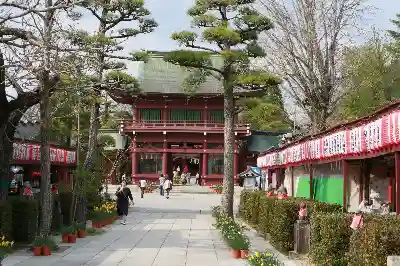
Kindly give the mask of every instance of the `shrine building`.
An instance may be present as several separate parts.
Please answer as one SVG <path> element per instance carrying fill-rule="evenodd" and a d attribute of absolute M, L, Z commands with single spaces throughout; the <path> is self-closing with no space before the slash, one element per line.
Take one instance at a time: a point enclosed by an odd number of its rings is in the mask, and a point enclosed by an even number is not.
<path fill-rule="evenodd" d="M 157 181 L 161 173 L 172 177 L 174 169 L 179 166 L 182 171 L 186 166 L 192 176 L 201 175 L 203 184 L 209 184 L 222 183 L 223 173 L 224 114 L 223 109 L 223 90 L 219 82 L 215 79 L 210 78 L 195 91 L 187 92 L 182 87 L 183 82 L 188 73 L 183 68 L 164 61 L 162 52 L 155 52 L 146 63 L 140 63 L 139 74 L 140 92 L 123 95 L 117 95 L 113 97 L 117 102 L 131 105 L 133 116 L 131 120 L 122 121 L 120 127 L 120 133 L 127 136 L 131 142 L 130 147 L 132 168 L 131 175 L 133 183 L 137 183 L 139 179 L 144 178 L 150 181 Z M 234 176 L 237 183 L 239 172 L 246 169 L 247 151 L 239 148 L 240 140 L 244 139 L 251 134 L 249 125 L 245 124 L 235 123 Z M 218 63 L 218 58 L 215 58 L 214 63 Z"/>

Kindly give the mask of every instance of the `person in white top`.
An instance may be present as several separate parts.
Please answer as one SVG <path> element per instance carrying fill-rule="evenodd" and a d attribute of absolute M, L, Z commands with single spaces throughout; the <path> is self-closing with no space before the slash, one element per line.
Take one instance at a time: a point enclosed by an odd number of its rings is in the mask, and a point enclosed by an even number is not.
<path fill-rule="evenodd" d="M 172 189 L 172 182 L 168 177 L 164 182 L 164 186 L 163 184 L 164 189 L 166 192 L 166 198 L 169 199 L 170 190 Z"/>
<path fill-rule="evenodd" d="M 147 183 L 145 179 L 141 179 L 140 181 L 141 197 L 142 198 L 144 197 L 144 193 L 147 185 Z"/>
<path fill-rule="evenodd" d="M 198 172 L 196 175 L 196 184 L 200 185 L 200 176 Z"/>
<path fill-rule="evenodd" d="M 159 179 L 159 183 L 160 195 L 163 196 L 164 196 L 164 186 L 165 178 L 163 174 L 162 173 Z"/>

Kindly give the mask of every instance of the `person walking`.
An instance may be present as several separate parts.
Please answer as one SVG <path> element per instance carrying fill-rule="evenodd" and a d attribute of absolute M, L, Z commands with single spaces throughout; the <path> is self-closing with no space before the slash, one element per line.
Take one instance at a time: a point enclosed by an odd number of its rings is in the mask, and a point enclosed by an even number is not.
<path fill-rule="evenodd" d="M 160 195 L 163 196 L 164 196 L 164 186 L 165 178 L 163 174 L 162 173 L 159 179 L 159 183 Z"/>
<path fill-rule="evenodd" d="M 120 218 L 122 219 L 121 224 L 126 225 L 129 206 L 129 200 L 133 203 L 133 197 L 130 189 L 127 187 L 126 182 L 122 182 L 115 195 L 117 196 L 117 208 L 119 213 L 122 217 Z"/>
<path fill-rule="evenodd" d="M 196 174 L 196 184 L 200 185 L 200 176 L 198 172 Z"/>
<path fill-rule="evenodd" d="M 167 178 L 164 183 L 164 188 L 166 192 L 166 198 L 169 199 L 169 195 L 172 188 L 172 183 L 170 179 L 168 178 Z"/>
<path fill-rule="evenodd" d="M 140 186 L 141 194 L 141 198 L 145 197 L 144 196 L 145 191 L 147 184 L 146 180 L 144 178 L 140 180 Z"/>

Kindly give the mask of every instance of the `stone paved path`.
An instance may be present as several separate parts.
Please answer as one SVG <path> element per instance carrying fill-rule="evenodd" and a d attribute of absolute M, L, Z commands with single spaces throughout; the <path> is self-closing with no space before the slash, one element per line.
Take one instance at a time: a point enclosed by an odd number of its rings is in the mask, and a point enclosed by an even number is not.
<path fill-rule="evenodd" d="M 171 198 L 168 200 L 156 194 L 146 194 L 144 199 L 140 199 L 139 195 L 134 192 L 135 206 L 130 210 L 128 226 L 117 224 L 112 226 L 107 233 L 97 236 L 87 237 L 61 253 L 56 253 L 49 257 L 33 257 L 27 252 L 18 252 L 7 258 L 2 266 L 77 266 L 81 265 L 90 266 L 200 266 L 206 265 L 235 266 L 246 265 L 245 261 L 232 259 L 228 247 L 222 242 L 217 231 L 212 226 L 213 220 L 210 214 L 210 206 L 220 203 L 220 195 L 212 194 L 200 194 L 172 193 Z"/>

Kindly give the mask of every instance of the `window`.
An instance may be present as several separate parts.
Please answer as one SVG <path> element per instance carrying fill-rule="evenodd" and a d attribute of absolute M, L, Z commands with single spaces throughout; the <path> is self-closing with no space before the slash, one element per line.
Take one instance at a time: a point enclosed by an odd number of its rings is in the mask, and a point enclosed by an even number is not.
<path fill-rule="evenodd" d="M 213 121 L 224 121 L 224 114 L 223 110 L 210 110 L 209 112 L 210 116 L 210 120 Z"/>
<path fill-rule="evenodd" d="M 161 119 L 161 110 L 159 109 L 140 109 L 140 120 L 143 121 L 160 121 Z"/>
<path fill-rule="evenodd" d="M 175 110 L 171 110 L 170 113 L 171 121 L 200 121 L 201 119 L 201 111 L 199 110 L 195 110 L 177 109 L 173 109 Z"/>

